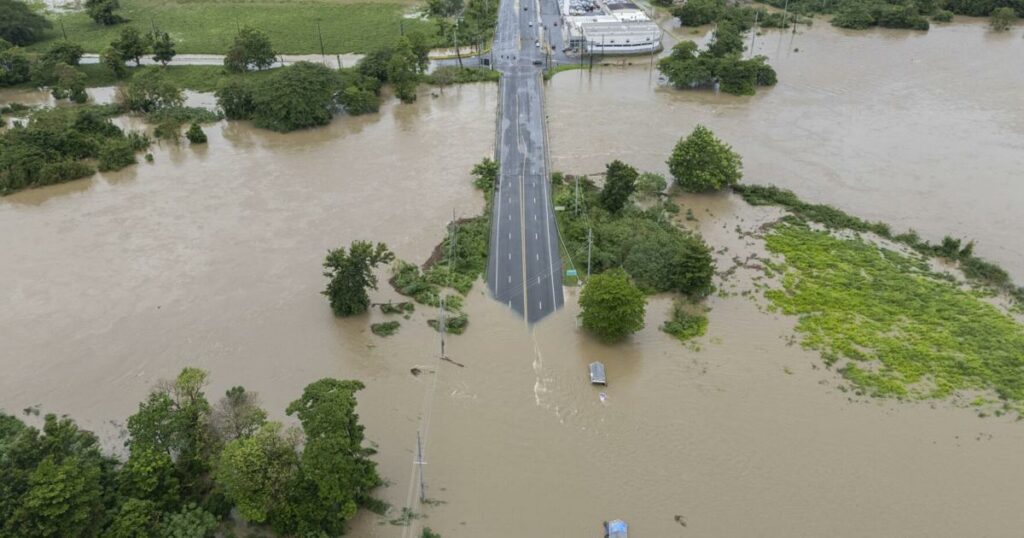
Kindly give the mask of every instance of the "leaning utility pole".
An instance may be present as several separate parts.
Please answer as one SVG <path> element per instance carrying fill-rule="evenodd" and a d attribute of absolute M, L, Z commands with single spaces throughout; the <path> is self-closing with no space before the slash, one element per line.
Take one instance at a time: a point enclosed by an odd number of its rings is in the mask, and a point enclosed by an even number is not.
<path fill-rule="evenodd" d="M 423 466 L 425 463 L 423 460 L 423 455 L 420 431 L 417 431 L 417 459 L 415 463 L 419 468 L 420 498 L 421 503 L 426 501 L 425 490 L 425 483 Z"/>
<path fill-rule="evenodd" d="M 753 58 L 754 51 L 754 47 L 756 38 L 758 18 L 759 18 L 759 11 L 755 11 L 755 18 L 751 32 L 751 37 L 750 54 Z"/>

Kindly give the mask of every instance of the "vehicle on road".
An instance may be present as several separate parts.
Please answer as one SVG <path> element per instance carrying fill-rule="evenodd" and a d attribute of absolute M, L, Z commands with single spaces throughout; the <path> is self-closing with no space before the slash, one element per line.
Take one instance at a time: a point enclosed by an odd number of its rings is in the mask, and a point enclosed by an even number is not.
<path fill-rule="evenodd" d="M 537 41 L 535 41 L 535 45 L 538 49 L 540 47 L 540 43 L 539 40 Z"/>
<path fill-rule="evenodd" d="M 529 23 L 528 21 L 528 26 L 532 28 L 533 27 L 533 23 L 531 20 Z"/>
<path fill-rule="evenodd" d="M 533 65 L 538 66 L 542 65 L 543 62 L 540 60 L 533 60 Z"/>

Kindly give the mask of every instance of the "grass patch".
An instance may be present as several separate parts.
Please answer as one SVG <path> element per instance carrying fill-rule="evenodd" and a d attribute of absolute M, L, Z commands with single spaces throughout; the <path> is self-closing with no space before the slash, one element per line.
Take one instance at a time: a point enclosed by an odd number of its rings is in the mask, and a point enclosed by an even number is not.
<path fill-rule="evenodd" d="M 423 75 L 422 81 L 427 84 L 442 86 L 453 84 L 484 82 L 497 82 L 500 78 L 500 72 L 489 68 L 463 68 L 452 66 L 445 66 L 437 68 L 433 73 Z"/>
<path fill-rule="evenodd" d="M 958 263 L 965 276 L 976 284 L 987 286 L 1006 293 L 1017 303 L 1018 308 L 1024 305 L 1024 287 L 1015 285 L 1007 272 L 997 265 L 973 255 L 973 241 L 962 245 L 962 240 L 947 236 L 937 245 L 921 239 L 914 230 L 895 235 L 888 224 L 881 222 L 870 222 L 848 214 L 832 206 L 808 203 L 801 200 L 791 191 L 772 186 L 747 185 L 737 184 L 732 189 L 752 205 L 775 205 L 784 207 L 798 218 L 818 223 L 835 230 L 843 229 L 873 233 L 879 236 L 905 245 L 925 256 L 936 256 Z"/>
<path fill-rule="evenodd" d="M 390 336 L 398 332 L 401 323 L 397 321 L 388 321 L 386 322 L 371 324 L 370 328 L 373 334 L 383 337 Z"/>
<path fill-rule="evenodd" d="M 859 238 L 840 239 L 824 231 L 815 231 L 799 223 L 788 222 L 777 226 L 766 236 L 768 250 L 786 257 L 781 289 L 767 290 L 766 297 L 785 314 L 800 316 L 797 330 L 804 335 L 803 346 L 820 351 L 827 364 L 838 364 L 843 375 L 858 389 L 873 396 L 919 398 L 944 398 L 959 390 L 993 391 L 1007 406 L 1020 412 L 1024 409 L 1024 327 L 997 308 L 931 272 L 925 261 L 888 250 Z"/>
<path fill-rule="evenodd" d="M 468 325 L 468 316 L 464 313 L 463 313 L 445 318 L 445 332 L 451 334 L 462 334 L 466 329 Z M 428 325 L 438 331 L 440 331 L 440 324 L 439 319 L 431 319 L 427 321 Z"/>
<path fill-rule="evenodd" d="M 126 23 L 147 33 L 154 24 L 175 39 L 177 53 L 201 53 L 222 54 L 226 52 L 240 25 L 249 25 L 268 33 L 277 52 L 284 54 L 319 54 L 321 50 L 316 24 L 319 20 L 324 48 L 328 54 L 343 53 L 364 53 L 396 42 L 403 31 L 421 30 L 430 36 L 436 35 L 436 24 L 430 21 L 402 18 L 409 6 L 401 2 L 289 1 L 268 2 L 220 1 L 193 1 L 121 0 L 121 9 L 116 12 L 130 21 Z M 87 52 L 99 52 L 114 40 L 124 25 L 102 26 L 94 23 L 83 11 L 55 16 L 53 27 L 46 34 L 49 42 L 61 38 L 61 21 L 70 40 L 83 46 Z M 50 43 L 44 42 L 32 47 L 44 51 Z"/>
<path fill-rule="evenodd" d="M 579 70 L 585 69 L 588 66 L 577 63 L 573 63 L 571 64 L 565 64 L 557 65 L 545 71 L 543 75 L 544 80 L 549 80 L 555 75 L 564 71 Z"/>
<path fill-rule="evenodd" d="M 397 303 L 390 302 L 379 304 L 380 311 L 384 314 L 403 314 L 403 315 L 411 313 L 415 310 L 415 305 L 411 302 L 406 301 Z"/>
<path fill-rule="evenodd" d="M 212 92 L 216 90 L 219 82 L 223 79 L 232 77 L 257 78 L 266 76 L 272 73 L 273 69 L 242 74 L 230 74 L 221 66 L 204 65 L 200 66 L 167 66 L 160 69 L 164 78 L 181 88 L 201 92 Z M 86 87 L 103 87 L 114 86 L 127 82 L 141 68 L 129 68 L 127 76 L 123 79 L 116 79 L 108 68 L 99 64 L 82 64 L 76 68 L 86 74 Z"/>
<path fill-rule="evenodd" d="M 677 298 L 673 304 L 670 318 L 663 323 L 661 330 L 676 337 L 679 340 L 684 342 L 697 337 L 704 335 L 708 325 L 708 320 L 703 311 L 695 313 L 693 312 L 694 306 Z"/>

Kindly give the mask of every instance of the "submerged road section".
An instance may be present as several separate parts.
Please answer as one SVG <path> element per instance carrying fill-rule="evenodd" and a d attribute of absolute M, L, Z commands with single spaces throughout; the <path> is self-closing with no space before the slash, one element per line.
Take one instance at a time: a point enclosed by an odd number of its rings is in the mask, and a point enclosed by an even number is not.
<path fill-rule="evenodd" d="M 500 163 L 499 183 L 495 192 L 492 217 L 488 282 L 493 297 L 522 315 L 531 324 L 562 307 L 564 303 L 557 226 L 551 198 L 547 157 L 547 144 L 542 96 L 542 71 L 545 60 L 544 23 L 539 16 L 539 0 L 502 0 L 493 51 L 494 66 L 502 73 L 500 85 L 500 106 L 497 133 L 496 156 Z"/>

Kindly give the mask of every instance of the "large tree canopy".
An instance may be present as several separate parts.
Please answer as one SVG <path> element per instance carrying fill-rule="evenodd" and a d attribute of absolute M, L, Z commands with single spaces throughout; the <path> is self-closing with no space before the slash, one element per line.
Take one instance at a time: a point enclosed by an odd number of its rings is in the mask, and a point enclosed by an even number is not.
<path fill-rule="evenodd" d="M 610 342 L 617 341 L 643 328 L 646 302 L 643 292 L 633 285 L 627 273 L 621 269 L 613 269 L 592 277 L 588 280 L 580 293 L 579 303 L 582 311 L 580 315 L 583 327 L 591 331 L 601 339 Z"/>
<path fill-rule="evenodd" d="M 377 289 L 377 279 L 372 270 L 379 264 L 391 262 L 395 257 L 382 242 L 375 246 L 371 243 L 363 241 L 354 241 L 347 251 L 344 247 L 330 251 L 324 263 L 326 270 L 323 275 L 330 279 L 326 290 L 322 293 L 328 297 L 333 311 L 338 316 L 349 316 L 362 313 L 368 309 L 370 302 L 366 289 Z"/>
<path fill-rule="evenodd" d="M 742 177 L 742 159 L 731 147 L 720 140 L 708 129 L 702 125 L 697 125 L 691 134 L 677 143 L 667 164 L 678 185 L 685 190 L 692 192 L 705 192 L 719 190 L 737 183 Z"/>
<path fill-rule="evenodd" d="M 46 18 L 30 9 L 26 3 L 18 0 L 0 0 L 0 38 L 14 45 L 25 46 L 41 40 L 46 29 L 52 26 Z"/>

